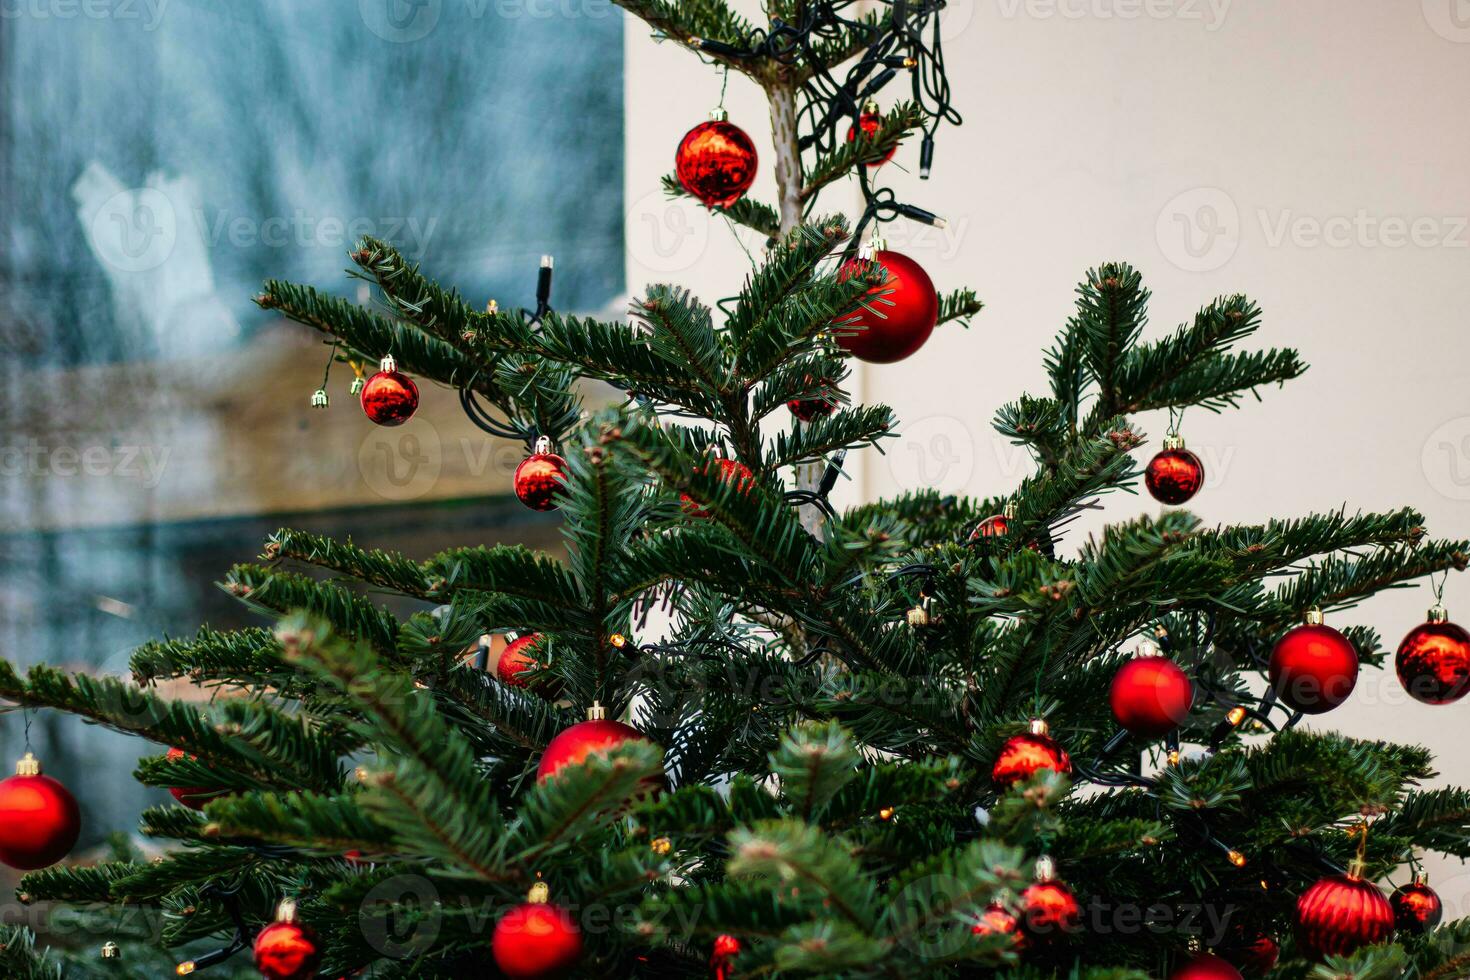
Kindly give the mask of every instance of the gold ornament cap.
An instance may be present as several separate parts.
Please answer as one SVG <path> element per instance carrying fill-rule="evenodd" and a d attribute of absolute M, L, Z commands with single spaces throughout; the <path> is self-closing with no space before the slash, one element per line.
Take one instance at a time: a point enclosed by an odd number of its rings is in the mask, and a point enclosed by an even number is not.
<path fill-rule="evenodd" d="M 1305 611 L 1303 615 L 1303 623 L 1306 625 L 1322 625 L 1324 622 L 1324 616 L 1321 609 L 1314 606 Z"/>
<path fill-rule="evenodd" d="M 281 900 L 277 906 L 275 916 L 275 921 L 283 923 L 293 923 L 297 921 L 297 904 L 295 899 L 289 897 Z"/>
<path fill-rule="evenodd" d="M 328 392 L 324 389 L 319 388 L 313 392 L 310 401 L 311 408 L 325 408 L 329 407 L 329 397 Z"/>
<path fill-rule="evenodd" d="M 1140 641 L 1135 651 L 1135 657 L 1140 658 L 1151 658 L 1161 656 L 1161 647 L 1151 639 L 1143 637 Z"/>
<path fill-rule="evenodd" d="M 102 959 L 110 959 L 114 960 L 122 958 L 118 944 L 110 941 L 103 944 L 100 951 L 100 955 Z"/>
<path fill-rule="evenodd" d="M 880 108 L 876 100 L 871 99 L 864 101 L 863 108 L 863 112 L 866 114 L 877 114 L 880 112 Z"/>
<path fill-rule="evenodd" d="M 551 454 L 553 450 L 553 444 L 551 440 L 548 436 L 542 435 L 535 440 L 533 454 L 539 456 Z"/>
<path fill-rule="evenodd" d="M 378 364 L 382 372 L 395 372 L 397 369 L 396 361 L 391 354 L 383 357 Z"/>
<path fill-rule="evenodd" d="M 1045 736 L 1049 735 L 1049 726 L 1045 720 L 1040 718 L 1032 718 L 1029 724 L 1029 732 L 1033 735 Z"/>
<path fill-rule="evenodd" d="M 1162 448 L 1167 451 L 1178 450 L 1185 448 L 1185 441 L 1177 430 L 1170 430 L 1162 441 Z"/>
<path fill-rule="evenodd" d="M 547 904 L 549 901 L 549 886 L 543 881 L 537 881 L 530 887 L 527 897 L 527 901 L 532 904 Z"/>
<path fill-rule="evenodd" d="M 1448 614 L 1446 608 L 1442 605 L 1436 604 L 1427 611 L 1427 622 L 1431 624 L 1440 624 L 1448 622 Z"/>
<path fill-rule="evenodd" d="M 17 776 L 38 776 L 42 774 L 41 762 L 28 750 L 23 757 L 17 761 L 15 770 Z"/>
<path fill-rule="evenodd" d="M 605 720 L 607 715 L 606 708 L 597 701 L 594 701 L 592 705 L 586 710 L 586 720 L 591 721 L 598 721 Z"/>
<path fill-rule="evenodd" d="M 1015 502 L 1009 501 L 1002 507 L 1002 516 L 1008 519 L 1015 519 L 1017 514 Z"/>
<path fill-rule="evenodd" d="M 1417 886 L 1427 886 L 1429 877 L 1427 873 L 1421 870 L 1415 873 L 1413 879 L 1413 884 Z"/>
<path fill-rule="evenodd" d="M 709 114 L 709 121 L 722 122 L 728 121 L 729 116 L 727 110 L 722 106 L 718 106 L 710 110 Z"/>

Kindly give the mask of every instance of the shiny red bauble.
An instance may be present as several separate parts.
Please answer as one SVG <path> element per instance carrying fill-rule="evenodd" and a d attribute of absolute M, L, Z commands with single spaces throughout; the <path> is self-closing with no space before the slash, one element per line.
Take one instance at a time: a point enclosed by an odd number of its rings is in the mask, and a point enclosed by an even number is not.
<path fill-rule="evenodd" d="M 313 930 L 293 921 L 279 921 L 269 924 L 256 935 L 253 948 L 254 963 L 261 976 L 273 980 L 307 980 L 314 977 L 320 958 L 320 950 Z"/>
<path fill-rule="evenodd" d="M 755 482 L 753 473 L 749 467 L 738 461 L 721 457 L 713 460 L 719 478 L 723 483 L 735 485 L 739 493 L 746 493 Z M 681 494 L 680 499 L 683 511 L 693 517 L 704 518 L 710 517 L 710 512 L 697 501 L 687 494 Z"/>
<path fill-rule="evenodd" d="M 737 937 L 727 934 L 717 936 L 712 948 L 710 966 L 715 980 L 732 980 L 734 975 L 735 961 L 742 950 L 742 945 Z"/>
<path fill-rule="evenodd" d="M 502 652 L 496 666 L 496 673 L 499 680 L 510 686 L 524 688 L 528 686 L 528 681 L 520 674 L 540 667 L 539 661 L 530 655 L 531 651 L 542 638 L 540 633 L 532 633 L 518 637 L 509 643 Z"/>
<path fill-rule="evenodd" d="M 1043 770 L 1052 770 L 1068 776 L 1072 771 L 1072 764 L 1066 751 L 1048 735 L 1044 722 L 1034 721 L 1030 732 L 1013 736 L 1004 743 L 993 765 L 992 782 L 996 790 L 1001 792 Z"/>
<path fill-rule="evenodd" d="M 1194 686 L 1188 675 L 1169 658 L 1161 656 L 1139 656 L 1124 664 L 1113 679 L 1110 690 L 1110 704 L 1114 718 L 1120 726 L 1132 734 L 1153 738 L 1162 736 L 1178 728 L 1187 717 L 1193 704 Z"/>
<path fill-rule="evenodd" d="M 1319 880 L 1298 898 L 1295 914 L 1295 926 L 1298 943 L 1309 955 L 1319 959 L 1332 955 L 1345 956 L 1364 946 L 1380 943 L 1388 938 L 1394 928 L 1394 914 L 1389 902 L 1375 885 L 1355 875 L 1336 875 Z"/>
<path fill-rule="evenodd" d="M 569 727 L 554 737 L 543 752 L 538 768 L 537 779 L 542 783 L 567 766 L 581 764 L 593 755 L 603 755 L 633 740 L 649 741 L 644 735 L 629 725 L 602 717 L 602 708 L 595 706 L 589 712 L 589 719 Z"/>
<path fill-rule="evenodd" d="M 834 335 L 842 348 L 862 360 L 874 363 L 892 363 L 912 355 L 927 341 L 938 321 L 938 297 L 931 279 L 919 264 L 899 253 L 879 249 L 870 260 L 883 268 L 884 281 L 870 289 L 863 298 L 865 305 L 833 321 Z M 853 259 L 843 266 L 840 276 L 863 275 L 869 273 L 863 260 Z"/>
<path fill-rule="evenodd" d="M 829 416 L 837 410 L 839 404 L 835 397 L 822 395 L 816 397 L 792 399 L 786 403 L 789 410 L 799 421 L 808 422 Z M 823 381 L 818 383 L 808 377 L 803 382 L 815 389 L 829 389 L 831 382 Z"/>
<path fill-rule="evenodd" d="M 721 117 L 695 126 L 685 134 L 676 151 L 675 170 L 679 184 L 708 208 L 726 208 L 738 201 L 753 184 L 757 172 L 758 156 L 753 142 L 743 130 Z"/>
<path fill-rule="evenodd" d="M 1026 888 L 1021 895 L 1021 923 L 1027 938 L 1042 940 L 1058 938 L 1064 933 L 1075 931 L 1080 928 L 1081 920 L 1080 905 L 1074 893 L 1065 885 L 1056 881 L 1049 880 L 1035 883 Z"/>
<path fill-rule="evenodd" d="M 982 520 L 970 535 L 971 542 L 978 539 L 1004 536 L 1009 533 L 1009 518 L 1003 514 L 997 514 Z"/>
<path fill-rule="evenodd" d="M 415 383 L 407 376 L 397 371 L 392 358 L 384 358 L 380 371 L 367 380 L 360 394 L 360 403 L 364 412 L 371 421 L 382 426 L 398 426 L 410 420 L 419 405 L 419 393 Z"/>
<path fill-rule="evenodd" d="M 28 752 L 17 764 L 17 774 L 0 781 L 0 863 L 22 871 L 30 871 L 48 867 L 65 857 L 78 841 L 81 827 L 79 807 L 75 799 L 62 783 L 41 773 L 39 762 Z"/>
<path fill-rule="evenodd" d="M 215 791 L 206 787 L 169 787 L 169 793 L 181 804 L 195 810 L 203 810 L 205 804 L 217 795 Z M 186 757 L 186 753 L 181 749 L 174 747 L 168 750 L 166 758 L 171 761 Z M 192 761 L 195 756 L 188 756 Z"/>
<path fill-rule="evenodd" d="M 1354 690 L 1359 671 L 1358 655 L 1352 645 L 1340 632 L 1317 621 L 1311 621 L 1287 631 L 1274 646 L 1267 675 L 1279 699 L 1290 708 L 1308 714 L 1323 714 L 1343 703 Z"/>
<path fill-rule="evenodd" d="M 1171 505 L 1179 505 L 1191 499 L 1202 487 L 1204 479 L 1204 468 L 1198 457 L 1176 440 L 1166 441 L 1165 448 L 1151 459 L 1145 470 L 1145 483 L 1151 495 L 1160 502 Z"/>
<path fill-rule="evenodd" d="M 848 143 L 856 141 L 859 131 L 866 140 L 874 140 L 882 129 L 883 117 L 875 108 L 868 107 L 861 113 L 857 124 L 849 128 L 847 138 Z M 867 161 L 866 165 L 871 168 L 875 168 L 891 160 L 897 151 L 897 144 L 888 150 L 882 157 Z"/>
<path fill-rule="evenodd" d="M 496 923 L 491 940 L 491 953 L 502 975 L 513 980 L 535 980 L 562 976 L 576 966 L 582 955 L 583 944 L 580 927 L 565 909 L 546 900 L 544 891 L 533 890 L 531 900 L 513 907 Z"/>
<path fill-rule="evenodd" d="M 1442 705 L 1457 701 L 1470 691 L 1470 632 L 1448 621 L 1443 609 L 1437 607 L 1430 611 L 1428 621 L 1416 627 L 1407 634 L 1398 647 L 1395 660 L 1396 671 L 1406 692 L 1416 699 L 1427 704 Z"/>
<path fill-rule="evenodd" d="M 533 510 L 544 512 L 557 509 L 559 496 L 564 493 L 567 476 L 567 465 L 565 459 L 552 451 L 550 441 L 544 437 L 537 442 L 536 451 L 521 462 L 513 475 L 513 486 L 515 494 L 522 503 Z"/>
<path fill-rule="evenodd" d="M 1242 980 L 1242 975 L 1236 968 L 1224 959 L 1210 953 L 1200 953 L 1193 956 L 1169 974 L 1169 980 Z"/>
<path fill-rule="evenodd" d="M 983 938 L 998 936 L 1009 937 L 1008 948 L 1019 950 L 1025 946 L 1025 937 L 1020 931 L 1020 924 L 1016 916 L 999 903 L 992 903 L 979 916 L 971 927 L 972 935 Z"/>
<path fill-rule="evenodd" d="M 1411 884 L 1399 887 L 1390 895 L 1389 902 L 1394 914 L 1395 924 L 1400 931 L 1412 934 L 1422 934 L 1439 925 L 1443 915 L 1443 907 L 1440 896 L 1420 877 Z"/>

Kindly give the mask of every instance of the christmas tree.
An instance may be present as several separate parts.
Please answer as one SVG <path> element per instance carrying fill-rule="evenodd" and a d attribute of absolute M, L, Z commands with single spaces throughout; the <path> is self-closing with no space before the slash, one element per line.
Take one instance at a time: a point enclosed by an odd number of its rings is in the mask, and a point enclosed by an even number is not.
<path fill-rule="evenodd" d="M 770 238 L 736 295 L 710 306 L 675 285 L 653 286 L 621 323 L 557 313 L 546 263 L 533 309 L 485 308 L 428 279 L 387 242 L 363 240 L 350 257 L 382 302 L 366 308 L 307 287 L 268 281 L 258 303 L 327 335 L 337 358 L 381 367 L 359 390 L 373 423 L 401 425 L 417 407 L 416 377 L 452 387 L 485 431 L 526 442 L 513 489 L 527 506 L 560 513 L 567 558 L 474 543 L 422 560 L 286 528 L 271 536 L 259 561 L 230 569 L 223 586 L 264 618 L 260 628 L 158 641 L 135 651 L 132 682 L 0 665 L 0 696 L 29 708 L 61 710 L 158 744 L 136 775 L 178 801 L 145 813 L 141 833 L 168 847 L 151 861 L 120 840 L 113 860 L 84 866 L 65 859 L 78 834 L 75 802 L 28 757 L 0 788 L 0 861 L 27 870 L 20 899 L 117 910 L 85 955 L 43 951 L 19 926 L 0 935 L 0 976 L 18 978 L 206 973 L 279 977 L 821 976 L 1208 977 L 1458 977 L 1470 974 L 1470 923 L 1444 923 L 1431 885 L 1411 877 L 1423 850 L 1470 856 L 1470 790 L 1419 788 L 1434 772 L 1423 749 L 1301 729 L 1302 717 L 1329 712 L 1390 655 L 1380 634 L 1342 613 L 1377 592 L 1466 567 L 1470 543 L 1429 538 L 1416 511 L 1315 513 L 1251 526 L 1207 527 L 1185 509 L 1111 505 L 1130 516 L 1082 543 L 1058 540 L 1067 523 L 1106 495 L 1144 483 L 1157 501 L 1179 506 L 1201 491 L 1203 467 L 1174 430 L 1140 472 L 1141 413 L 1226 408 L 1306 370 L 1293 349 L 1236 350 L 1262 326 L 1263 311 L 1243 294 L 1217 298 L 1165 337 L 1145 338 L 1149 294 L 1137 269 L 1109 261 L 1082 275 L 1073 314 L 1044 355 L 1051 390 L 1000 406 L 993 427 L 1036 462 L 1018 486 L 982 500 L 918 492 L 837 512 L 828 499 L 848 451 L 872 452 L 902 427 L 886 407 L 849 405 L 844 386 L 852 356 L 882 363 L 914 354 L 934 328 L 980 312 L 968 289 L 940 296 L 916 262 L 863 238 L 887 220 L 938 220 L 876 186 L 876 175 L 908 138 L 927 172 L 939 122 L 952 121 L 934 0 L 853 17 L 847 4 L 774 4 L 760 29 L 717 1 L 621 0 L 661 35 L 763 88 L 770 102 L 778 201 L 763 205 L 746 194 L 761 162 L 753 140 L 721 115 L 689 131 L 666 187 Z M 1418 702 L 1449 704 L 1470 688 L 1470 638 L 1438 608 L 1396 648 L 1399 679 Z M 821 189 L 856 174 L 866 206 L 857 223 L 814 213 Z M 167 700 L 154 687 L 175 678 L 234 693 L 210 705 Z M 892 81 L 911 82 L 914 99 L 882 112 L 868 101 Z M 616 404 L 584 411 L 588 380 L 613 386 Z M 521 634 L 491 664 L 481 638 L 512 630 Z M 380 606 L 384 592 L 419 603 L 406 619 Z"/>

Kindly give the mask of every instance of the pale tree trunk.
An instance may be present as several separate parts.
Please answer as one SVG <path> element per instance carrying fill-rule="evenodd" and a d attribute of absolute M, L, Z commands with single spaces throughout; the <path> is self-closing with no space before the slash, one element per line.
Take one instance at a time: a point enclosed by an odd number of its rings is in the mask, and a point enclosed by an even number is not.
<path fill-rule="evenodd" d="M 774 173 L 777 184 L 781 236 L 785 235 L 800 224 L 802 208 L 802 171 L 797 129 L 797 92 L 795 87 L 783 79 L 775 79 L 764 84 L 770 108 L 773 146 L 775 150 Z M 801 465 L 797 469 L 797 485 L 801 490 L 815 490 L 826 465 L 818 461 Z M 801 522 L 808 531 L 819 538 L 824 535 L 825 517 L 816 506 L 806 505 L 801 508 Z"/>

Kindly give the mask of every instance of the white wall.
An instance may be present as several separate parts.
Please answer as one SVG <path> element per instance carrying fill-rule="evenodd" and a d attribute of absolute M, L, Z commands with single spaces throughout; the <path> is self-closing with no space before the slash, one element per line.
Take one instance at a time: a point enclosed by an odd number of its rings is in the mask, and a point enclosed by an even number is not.
<path fill-rule="evenodd" d="M 1470 90 L 1470 11 L 1461 0 L 1292 0 L 957 0 L 947 14 L 947 61 L 964 127 L 940 130 L 933 180 L 884 168 L 900 196 L 948 217 L 945 233 L 895 222 L 888 242 L 925 264 L 942 290 L 971 284 L 989 305 L 969 333 L 948 327 L 903 364 L 862 368 L 854 395 L 892 405 L 905 425 L 888 456 L 859 464 L 860 492 L 869 497 L 928 484 L 979 495 L 1007 491 L 1022 477 L 1028 462 L 988 428 L 993 409 L 1025 389 L 1044 390 L 1039 353 L 1070 312 L 1074 282 L 1096 262 L 1122 258 L 1140 267 L 1155 295 L 1151 337 L 1173 328 L 1216 294 L 1246 291 L 1266 310 L 1258 345 L 1297 346 L 1312 367 L 1304 378 L 1224 416 L 1190 412 L 1183 431 L 1212 474 L 1193 508 L 1208 522 L 1246 522 L 1331 508 L 1419 507 L 1435 536 L 1470 537 L 1470 142 L 1462 101 Z M 626 44 L 630 288 L 675 279 L 710 300 L 734 292 L 749 265 L 725 222 L 688 205 L 665 203 L 656 188 L 680 137 L 717 100 L 719 74 L 630 22 Z M 1448 781 L 1470 785 L 1470 702 L 1432 709 L 1407 699 L 1391 671 L 1366 673 L 1350 703 L 1316 723 L 1360 736 L 1419 742 L 1433 748 Z M 1391 645 L 1422 616 L 1430 595 L 1422 589 L 1387 595 L 1336 621 L 1374 624 Z M 730 117 L 770 146 L 760 92 L 737 76 L 730 82 Z M 1457 862 L 1430 868 L 1452 916 L 1470 913 L 1470 876 Z M 1453 618 L 1470 623 L 1470 576 L 1454 576 L 1445 597 Z M 1154 506 L 1146 497 L 1108 498 L 1104 519 L 1119 520 Z M 857 193 L 838 189 L 822 203 L 853 213 Z M 916 169 L 917 145 L 902 149 L 896 163 Z M 752 193 L 773 199 L 767 166 Z M 1146 430 L 1161 436 L 1164 419 L 1146 418 Z"/>

